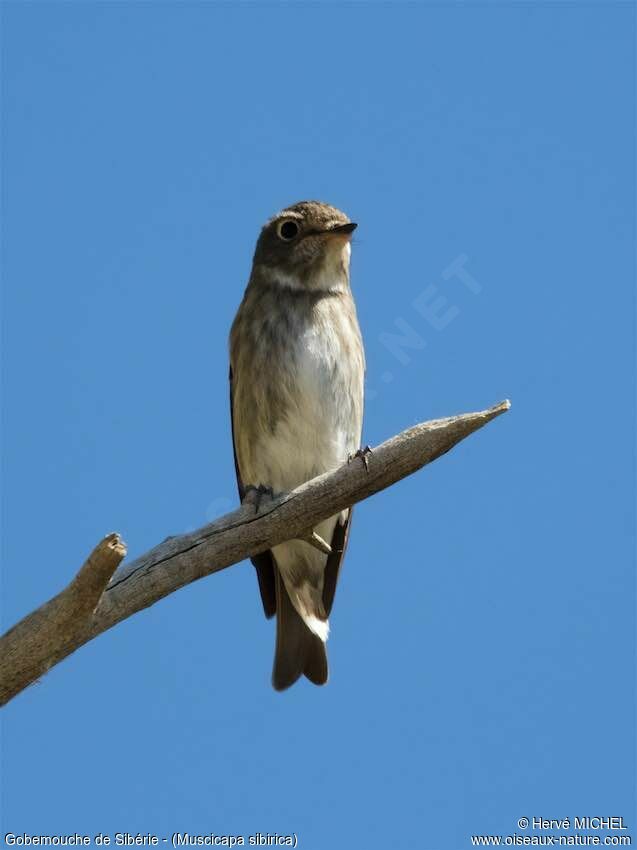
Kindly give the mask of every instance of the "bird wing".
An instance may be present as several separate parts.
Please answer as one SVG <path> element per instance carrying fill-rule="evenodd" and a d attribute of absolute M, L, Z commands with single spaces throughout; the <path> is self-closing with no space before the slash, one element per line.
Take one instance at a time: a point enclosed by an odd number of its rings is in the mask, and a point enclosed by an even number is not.
<path fill-rule="evenodd" d="M 333 533 L 331 543 L 332 553 L 328 556 L 324 573 L 323 600 L 326 614 L 329 618 L 334 599 L 335 592 L 341 565 L 348 544 L 353 507 L 350 507 L 343 523 L 339 517 Z"/>
<path fill-rule="evenodd" d="M 265 616 L 270 619 L 276 612 L 276 591 L 274 558 L 270 550 L 250 558 L 257 572 L 260 593 L 263 605 Z M 242 480 L 236 450 L 233 396 L 233 382 L 232 367 L 230 367 L 229 377 L 230 397 L 230 407 L 233 449 L 236 476 L 240 499 L 243 501 L 245 493 L 244 484 Z"/>

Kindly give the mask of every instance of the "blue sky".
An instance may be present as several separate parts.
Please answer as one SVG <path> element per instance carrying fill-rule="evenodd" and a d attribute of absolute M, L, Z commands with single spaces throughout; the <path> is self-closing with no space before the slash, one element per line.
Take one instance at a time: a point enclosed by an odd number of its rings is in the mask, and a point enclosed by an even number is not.
<path fill-rule="evenodd" d="M 513 410 L 424 471 L 358 507 L 332 619 L 330 685 L 320 690 L 304 682 L 281 696 L 269 688 L 274 629 L 263 619 L 253 569 L 247 562 L 182 590 L 86 646 L 3 710 L 3 832 L 95 832 L 296 833 L 303 850 L 389 847 L 461 850 L 479 833 L 513 834 L 520 816 L 623 815 L 635 836 L 634 329 L 635 136 L 634 7 L 628 3 L 396 4 L 30 3 L 3 3 L 3 617 L 5 628 L 59 590 L 104 532 L 119 530 L 135 556 L 169 535 L 196 527 L 233 507 L 236 499 L 227 405 L 227 333 L 246 281 L 258 228 L 271 213 L 296 200 L 315 197 L 340 206 L 359 224 L 353 248 L 353 285 L 369 361 L 365 440 L 374 444 L 418 421 L 513 400 Z M 419 299 L 434 295 L 454 310 L 445 328 L 436 327 L 417 310 Z M 399 359 L 386 338 L 402 331 L 412 340 Z M 476 286 L 444 272 L 460 260 Z"/>

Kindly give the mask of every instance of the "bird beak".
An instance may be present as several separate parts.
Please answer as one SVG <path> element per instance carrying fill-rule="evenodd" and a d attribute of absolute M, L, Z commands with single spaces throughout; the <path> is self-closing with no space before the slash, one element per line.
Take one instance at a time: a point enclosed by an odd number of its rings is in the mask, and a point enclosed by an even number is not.
<path fill-rule="evenodd" d="M 326 235 L 345 236 L 350 237 L 353 232 L 357 227 L 357 223 L 351 222 L 335 226 L 326 231 Z"/>

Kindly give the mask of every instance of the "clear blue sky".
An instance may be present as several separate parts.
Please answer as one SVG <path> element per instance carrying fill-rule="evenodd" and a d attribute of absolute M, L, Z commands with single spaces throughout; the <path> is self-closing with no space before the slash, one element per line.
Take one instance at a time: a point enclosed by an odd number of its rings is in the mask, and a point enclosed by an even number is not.
<path fill-rule="evenodd" d="M 513 410 L 424 471 L 358 507 L 332 620 L 330 685 L 320 690 L 304 682 L 281 696 L 269 687 L 274 631 L 262 615 L 253 569 L 247 562 L 189 587 L 107 633 L 59 666 L 5 709 L 2 832 L 294 832 L 303 850 L 335 848 L 462 850 L 476 833 L 513 834 L 520 816 L 623 815 L 637 840 L 634 812 L 634 273 L 635 13 L 630 3 L 397 4 L 3 3 L 4 492 L 3 615 L 5 628 L 60 589 L 103 533 L 120 530 L 132 555 L 233 508 L 236 498 L 227 404 L 227 333 L 246 281 L 258 228 L 271 213 L 301 198 L 319 198 L 343 208 L 359 225 L 354 245 L 352 281 L 369 359 L 365 441 L 374 444 L 418 421 L 512 399 Z M 427 320 L 416 305 L 438 296 L 446 327 Z M 461 256 L 476 286 L 444 273 Z M 398 358 L 386 336 L 403 332 L 412 342 Z"/>

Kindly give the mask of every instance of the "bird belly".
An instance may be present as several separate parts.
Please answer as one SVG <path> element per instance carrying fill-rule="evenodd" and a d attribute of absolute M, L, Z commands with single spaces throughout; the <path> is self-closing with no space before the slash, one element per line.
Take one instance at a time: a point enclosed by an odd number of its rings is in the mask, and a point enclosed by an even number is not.
<path fill-rule="evenodd" d="M 353 397 L 352 364 L 341 355 L 335 335 L 330 332 L 319 333 L 313 329 L 303 334 L 279 367 L 278 379 L 286 390 L 283 410 L 272 431 L 260 434 L 253 456 L 258 481 L 270 486 L 275 493 L 288 491 L 322 473 L 338 467 L 357 449 L 360 438 L 360 425 Z M 322 600 L 326 555 L 300 540 L 292 540 L 274 547 L 272 551 L 293 605 L 311 630 L 325 642 L 329 629 Z M 336 523 L 346 521 L 348 511 L 344 509 L 339 515 L 328 518 L 317 525 L 315 530 L 325 541 L 331 541 Z"/>
<path fill-rule="evenodd" d="M 283 409 L 273 430 L 260 434 L 253 458 L 258 479 L 272 488 L 276 492 L 289 490 L 318 475 L 339 466 L 357 449 L 360 438 L 360 423 L 356 422 L 355 407 L 352 397 L 351 365 L 340 353 L 336 333 L 310 329 L 303 334 L 277 369 L 277 378 L 286 389 L 283 399 Z"/>
<path fill-rule="evenodd" d="M 234 398 L 238 438 L 236 442 L 238 463 L 244 484 L 263 485 L 278 493 L 289 491 L 318 475 L 338 467 L 359 448 L 361 435 L 364 361 L 356 320 L 351 311 L 327 298 L 313 310 L 309 321 L 296 323 L 293 333 L 282 339 L 280 334 L 271 356 L 256 367 L 250 381 L 238 381 Z M 272 548 L 274 557 L 292 604 L 310 629 L 324 641 L 327 637 L 328 627 L 323 599 L 324 575 L 327 556 L 303 540 L 291 540 Z M 327 518 L 313 529 L 326 541 L 331 543 L 336 523 L 346 523 L 349 512 L 347 508 L 338 515 Z"/>

